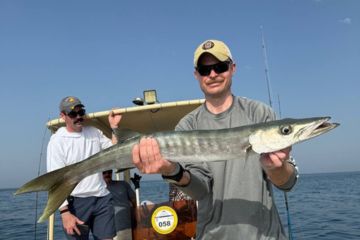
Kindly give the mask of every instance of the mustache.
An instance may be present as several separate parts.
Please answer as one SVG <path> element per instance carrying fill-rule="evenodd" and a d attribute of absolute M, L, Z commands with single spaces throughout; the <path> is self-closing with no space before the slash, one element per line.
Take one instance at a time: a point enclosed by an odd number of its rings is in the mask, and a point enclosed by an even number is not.
<path fill-rule="evenodd" d="M 209 81 L 205 83 L 208 85 L 219 83 L 222 83 L 224 81 L 218 81 L 214 80 L 216 81 Z"/>
<path fill-rule="evenodd" d="M 208 79 L 209 80 L 205 83 L 207 84 L 220 83 L 224 81 L 224 79 L 215 77 L 216 78 L 212 78 Z"/>
<path fill-rule="evenodd" d="M 81 123 L 79 122 L 84 122 L 84 118 L 78 118 L 75 122 L 74 120 L 74 124 Z"/>

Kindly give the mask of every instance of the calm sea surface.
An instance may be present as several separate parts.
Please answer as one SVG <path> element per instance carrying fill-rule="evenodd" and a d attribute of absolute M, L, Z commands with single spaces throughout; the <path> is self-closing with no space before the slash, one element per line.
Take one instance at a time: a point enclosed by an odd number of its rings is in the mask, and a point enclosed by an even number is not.
<path fill-rule="evenodd" d="M 337 239 L 360 239 L 360 172 L 348 172 L 346 173 L 306 174 L 301 175 L 298 183 L 293 191 L 288 194 L 288 198 L 293 239 L 324 239 L 328 240 Z M 46 239 L 46 223 L 35 225 L 36 219 L 36 194 L 27 194 L 13 197 L 14 189 L 2 189 L 0 193 L 0 239 L 12 239 L 16 240 L 31 239 Z M 167 200 L 168 188 L 164 181 L 141 182 L 141 200 L 149 200 L 155 202 L 162 202 Z M 284 196 L 280 191 L 275 192 L 277 205 L 285 228 L 287 229 L 287 214 L 285 208 Z M 61 222 L 58 215 L 56 215 L 55 239 L 64 239 L 61 227 Z M 47 194 L 41 193 L 38 199 L 38 216 L 41 213 L 45 205 Z"/>

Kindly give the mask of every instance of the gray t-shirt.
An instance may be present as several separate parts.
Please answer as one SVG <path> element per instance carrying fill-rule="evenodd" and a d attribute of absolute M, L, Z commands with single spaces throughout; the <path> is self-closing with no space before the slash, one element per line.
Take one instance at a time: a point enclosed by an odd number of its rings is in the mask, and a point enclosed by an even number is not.
<path fill-rule="evenodd" d="M 234 239 L 287 239 L 278 214 L 273 198 L 272 185 L 260 166 L 259 155 L 252 154 L 246 159 L 218 162 L 211 162 L 199 164 L 184 164 L 185 168 L 191 172 L 191 180 L 188 186 L 178 188 L 198 202 L 197 235 L 197 239 L 225 239 L 229 240 Z M 185 116 L 176 126 L 176 130 L 213 129 L 231 128 L 245 125 L 274 120 L 276 115 L 268 106 L 260 102 L 241 97 L 235 97 L 232 106 L 226 111 L 216 115 L 209 112 L 204 104 Z M 287 190 L 295 184 L 295 173 L 283 187 Z"/>
<path fill-rule="evenodd" d="M 132 223 L 131 214 L 131 200 L 135 201 L 135 193 L 129 184 L 125 181 L 113 181 L 107 185 L 107 189 L 109 190 L 112 195 L 112 200 L 115 212 L 115 223 L 116 231 L 118 231 L 126 229 L 131 228 L 131 221 Z"/>

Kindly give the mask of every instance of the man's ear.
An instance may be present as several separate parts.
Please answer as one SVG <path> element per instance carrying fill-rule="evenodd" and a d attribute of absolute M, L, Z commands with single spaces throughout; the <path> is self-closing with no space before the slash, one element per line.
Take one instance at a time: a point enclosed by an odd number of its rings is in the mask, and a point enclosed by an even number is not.
<path fill-rule="evenodd" d="M 234 62 L 232 65 L 232 73 L 234 74 L 236 71 L 236 64 Z"/>
<path fill-rule="evenodd" d="M 194 74 L 195 79 L 199 81 L 200 76 L 197 70 L 195 69 L 193 74 Z"/>
<path fill-rule="evenodd" d="M 66 115 L 62 112 L 60 112 L 60 118 L 62 118 L 65 122 L 65 117 Z"/>

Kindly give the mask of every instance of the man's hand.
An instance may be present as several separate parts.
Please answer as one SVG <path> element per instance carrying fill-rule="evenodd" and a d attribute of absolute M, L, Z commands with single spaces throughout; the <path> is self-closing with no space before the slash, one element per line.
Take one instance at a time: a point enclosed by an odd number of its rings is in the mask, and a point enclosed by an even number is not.
<path fill-rule="evenodd" d="M 134 165 L 138 168 L 141 173 L 152 174 L 158 173 L 159 174 L 168 175 L 172 173 L 176 168 L 176 164 L 166 160 L 161 155 L 159 146 L 157 142 L 154 138 L 149 137 L 145 137 L 140 140 L 139 144 L 136 144 L 133 148 L 132 152 L 133 160 Z"/>
<path fill-rule="evenodd" d="M 277 186 L 280 186 L 286 183 L 289 179 L 294 170 L 293 166 L 285 161 L 290 158 L 290 155 L 291 147 L 289 147 L 275 152 L 269 153 L 261 154 L 260 161 L 261 165 L 271 182 Z"/>
<path fill-rule="evenodd" d="M 75 216 L 69 212 L 64 212 L 66 213 L 61 214 L 62 222 L 63 222 L 63 226 L 65 230 L 68 235 L 73 235 L 76 233 L 77 235 L 81 235 L 80 231 L 77 226 L 76 224 L 84 224 L 84 222 L 79 219 Z"/>
<path fill-rule="evenodd" d="M 269 171 L 282 167 L 285 160 L 289 159 L 290 155 L 291 147 L 290 147 L 274 152 L 261 154 L 260 160 L 262 167 L 266 172 Z"/>
<path fill-rule="evenodd" d="M 108 120 L 111 128 L 118 128 L 119 124 L 121 120 L 122 116 L 121 114 L 116 114 L 112 111 L 109 113 Z"/>

